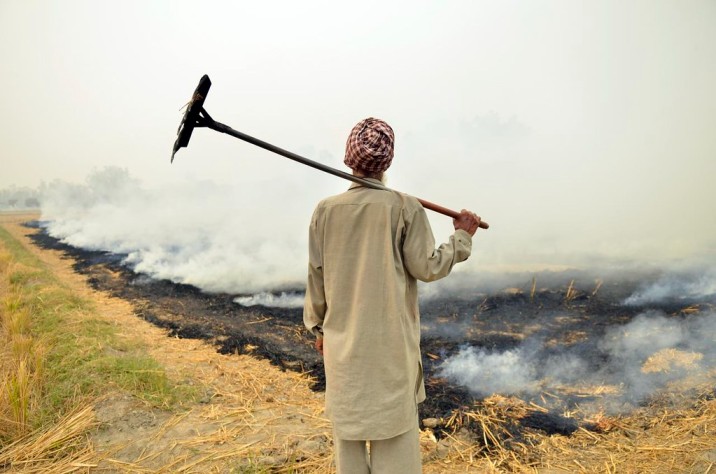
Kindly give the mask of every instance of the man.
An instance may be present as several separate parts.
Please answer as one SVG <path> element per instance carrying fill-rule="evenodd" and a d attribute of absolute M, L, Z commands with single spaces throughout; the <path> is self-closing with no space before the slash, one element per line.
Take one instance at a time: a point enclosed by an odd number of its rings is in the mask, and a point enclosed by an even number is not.
<path fill-rule="evenodd" d="M 416 198 L 401 193 L 353 184 L 347 192 L 320 201 L 313 215 L 309 232 L 309 266 L 304 314 L 305 326 L 317 336 L 316 347 L 324 357 L 326 380 L 326 412 L 333 424 L 337 473 L 411 474 L 421 472 L 417 404 L 425 399 L 420 349 L 420 323 L 418 307 L 417 281 L 433 281 L 448 275 L 455 264 L 469 258 L 472 238 L 480 223 L 480 217 L 464 209 L 454 221 L 455 232 L 446 243 L 435 249 L 435 242 L 425 211 Z M 346 145 L 345 163 L 355 175 L 380 183 L 393 158 L 394 132 L 386 122 L 369 117 L 358 123 L 351 132 Z"/>

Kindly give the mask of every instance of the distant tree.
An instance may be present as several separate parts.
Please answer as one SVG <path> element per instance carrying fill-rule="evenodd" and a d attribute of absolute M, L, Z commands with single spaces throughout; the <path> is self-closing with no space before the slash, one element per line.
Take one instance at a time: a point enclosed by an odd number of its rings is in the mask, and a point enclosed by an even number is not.
<path fill-rule="evenodd" d="M 24 208 L 40 208 L 40 195 L 38 190 L 28 187 L 19 187 L 12 185 L 8 188 L 4 189 L 0 189 L 0 208 L 15 208 L 19 209 Z"/>

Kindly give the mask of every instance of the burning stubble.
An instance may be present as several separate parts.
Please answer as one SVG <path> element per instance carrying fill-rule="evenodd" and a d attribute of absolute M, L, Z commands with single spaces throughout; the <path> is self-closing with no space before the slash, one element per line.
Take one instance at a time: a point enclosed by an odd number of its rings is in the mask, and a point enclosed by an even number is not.
<path fill-rule="evenodd" d="M 673 382 L 683 382 L 687 379 L 698 380 L 716 374 L 716 313 L 712 312 L 682 316 L 669 316 L 659 311 L 646 311 L 626 324 L 609 328 L 596 345 L 596 351 L 587 356 L 579 345 L 556 352 L 548 350 L 539 339 L 528 339 L 518 347 L 504 351 L 493 351 L 471 346 L 463 347 L 440 366 L 438 374 L 468 388 L 474 394 L 483 396 L 495 393 L 534 396 L 542 392 L 561 393 L 568 387 L 582 387 L 583 393 L 612 392 L 613 396 L 602 399 L 596 408 L 617 411 L 638 405 Z"/>
<path fill-rule="evenodd" d="M 619 260 L 612 268 L 608 259 L 598 264 L 585 256 L 583 270 L 536 272 L 489 272 L 476 267 L 483 253 L 491 253 L 502 239 L 491 240 L 494 230 L 477 237 L 474 256 L 447 279 L 421 287 L 424 338 L 444 337 L 461 350 L 445 350 L 440 374 L 478 394 L 501 393 L 535 394 L 545 390 L 563 391 L 567 385 L 582 387 L 584 392 L 594 392 L 597 387 L 611 387 L 607 391 L 619 394 L 615 403 L 637 403 L 677 379 L 714 370 L 714 311 L 673 317 L 675 309 L 647 312 L 650 305 L 683 306 L 714 297 L 716 282 L 711 256 L 690 267 L 644 267 Z M 48 233 L 73 246 L 121 254 L 125 264 L 147 277 L 194 285 L 204 291 L 240 295 L 237 304 L 300 308 L 305 275 L 307 225 L 318 198 L 287 187 L 284 194 L 273 195 L 271 202 L 246 203 L 247 195 L 264 195 L 261 183 L 226 186 L 196 180 L 148 190 L 122 170 L 111 168 L 93 173 L 82 186 L 56 182 L 44 188 L 42 213 Z M 590 314 L 594 327 L 587 322 L 562 337 L 574 342 L 560 349 L 552 343 L 556 337 L 539 329 L 551 325 L 549 318 L 579 319 L 585 316 L 568 309 L 570 305 L 578 306 L 586 299 L 601 300 L 608 295 L 638 316 L 604 330 L 598 312 Z M 560 288 L 553 301 L 562 313 L 549 315 L 540 309 L 547 288 Z M 490 333 L 480 342 L 484 318 L 496 318 L 505 323 L 498 333 Z M 510 306 L 519 298 L 539 309 L 527 315 L 519 314 L 520 308 Z M 470 307 L 466 316 L 453 317 L 452 305 Z M 450 232 L 441 223 L 433 227 L 438 241 Z M 544 320 L 521 321 L 536 314 Z M 271 209 L 280 209 L 280 220 Z M 506 294 L 505 287 L 516 291 Z"/>

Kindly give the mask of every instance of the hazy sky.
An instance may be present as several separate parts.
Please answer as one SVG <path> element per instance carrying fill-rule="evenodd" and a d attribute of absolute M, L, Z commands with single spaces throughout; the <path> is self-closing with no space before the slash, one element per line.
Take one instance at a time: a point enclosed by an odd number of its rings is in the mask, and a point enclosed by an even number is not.
<path fill-rule="evenodd" d="M 120 165 L 148 188 L 186 179 L 246 188 L 245 205 L 265 210 L 278 226 L 283 212 L 293 212 L 292 204 L 274 198 L 289 188 L 309 215 L 317 198 L 343 190 L 347 184 L 216 132 L 197 129 L 188 148 L 179 152 L 173 165 L 168 161 L 183 107 L 203 73 L 214 82 L 205 106 L 217 121 L 339 169 L 348 130 L 359 120 L 371 115 L 388 121 L 396 131 L 396 158 L 389 174 L 389 185 L 455 209 L 472 208 L 492 224 L 479 244 L 495 263 L 509 263 L 538 249 L 544 263 L 552 253 L 680 258 L 703 254 L 716 255 L 716 7 L 715 1 L 400 1 L 386 2 L 98 1 L 0 0 L 0 186 L 34 186 L 57 179 L 81 183 L 93 169 Z M 450 229 L 450 220 L 434 216 L 437 235 Z"/>

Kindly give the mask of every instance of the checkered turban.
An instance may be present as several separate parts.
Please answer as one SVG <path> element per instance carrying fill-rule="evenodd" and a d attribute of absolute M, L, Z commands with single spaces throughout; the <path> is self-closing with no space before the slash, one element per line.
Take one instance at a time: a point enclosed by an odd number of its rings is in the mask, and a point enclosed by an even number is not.
<path fill-rule="evenodd" d="M 383 172 L 388 169 L 391 164 L 394 154 L 394 133 L 391 127 L 384 121 L 373 118 L 367 118 L 355 125 L 350 134 L 347 141 L 344 162 L 350 169 L 358 169 L 368 172 Z"/>

